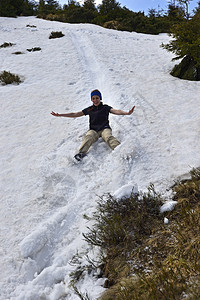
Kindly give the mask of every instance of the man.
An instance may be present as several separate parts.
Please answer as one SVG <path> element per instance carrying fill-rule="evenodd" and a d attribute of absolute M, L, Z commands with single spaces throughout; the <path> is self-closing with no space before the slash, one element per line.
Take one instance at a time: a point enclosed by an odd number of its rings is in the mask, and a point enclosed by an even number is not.
<path fill-rule="evenodd" d="M 102 97 L 101 92 L 97 89 L 91 92 L 91 100 L 93 103 L 93 105 L 86 108 L 79 112 L 62 114 L 56 113 L 52 111 L 51 114 L 57 117 L 66 117 L 75 118 L 80 117 L 85 115 L 89 115 L 90 129 L 86 134 L 84 138 L 81 146 L 78 153 L 74 156 L 78 161 L 82 160 L 88 151 L 91 145 L 98 140 L 99 137 L 102 137 L 103 139 L 113 151 L 120 143 L 113 135 L 112 137 L 112 132 L 111 128 L 109 124 L 109 113 L 117 115 L 130 115 L 133 113 L 135 106 L 131 107 L 133 108 L 127 112 L 120 110 L 115 109 L 108 105 L 101 103 Z"/>

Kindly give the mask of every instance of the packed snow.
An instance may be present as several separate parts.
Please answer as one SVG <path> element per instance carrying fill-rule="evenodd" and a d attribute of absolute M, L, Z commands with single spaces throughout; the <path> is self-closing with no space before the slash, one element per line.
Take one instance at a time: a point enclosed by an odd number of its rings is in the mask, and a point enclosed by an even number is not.
<path fill-rule="evenodd" d="M 135 190 L 145 191 L 151 182 L 156 190 L 164 195 L 177 178 L 188 173 L 193 167 L 200 167 L 200 107 L 199 103 L 200 83 L 180 80 L 169 75 L 174 64 L 171 60 L 173 55 L 160 48 L 162 42 L 167 43 L 170 38 L 166 33 L 157 36 L 109 30 L 90 24 L 67 24 L 42 20 L 31 17 L 18 18 L 0 18 L 0 45 L 6 42 L 14 43 L 12 47 L 0 48 L 0 71 L 4 70 L 20 75 L 23 81 L 20 85 L 0 85 L 1 162 L 0 173 L 1 178 L 0 195 L 0 257 L 1 261 L 0 284 L 0 300 L 31 300 L 43 299 L 50 300 L 64 299 L 73 300 L 80 299 L 69 286 L 70 274 L 74 269 L 71 260 L 77 252 L 82 253 L 88 249 L 82 235 L 88 225 L 82 214 L 91 215 L 100 196 L 107 193 L 123 196 Z M 79 111 L 91 105 L 90 91 L 97 88 L 102 92 L 103 102 L 117 109 L 129 110 L 132 106 L 136 106 L 134 113 L 129 116 L 110 115 L 110 122 L 114 134 L 122 143 L 112 152 L 100 138 L 92 147 L 90 151 L 81 163 L 75 163 L 74 157 L 88 128 L 88 116 L 76 119 L 52 117 L 51 110 L 61 113 Z M 93 276 L 86 276 L 79 284 L 78 288 L 83 294 L 87 292 L 91 299 L 97 299 L 104 290 L 103 280 Z M 57 39 L 48 39 L 51 31 L 63 31 L 64 37 Z M 30 52 L 26 49 L 40 47 L 42 51 Z M 18 51 L 23 53 L 18 55 L 12 53 Z M 165 209 L 169 208 L 170 204 L 166 204 Z"/>
<path fill-rule="evenodd" d="M 177 201 L 176 201 L 170 200 L 172 201 L 168 201 L 161 206 L 160 211 L 162 213 L 169 211 L 172 211 L 177 203 Z"/>

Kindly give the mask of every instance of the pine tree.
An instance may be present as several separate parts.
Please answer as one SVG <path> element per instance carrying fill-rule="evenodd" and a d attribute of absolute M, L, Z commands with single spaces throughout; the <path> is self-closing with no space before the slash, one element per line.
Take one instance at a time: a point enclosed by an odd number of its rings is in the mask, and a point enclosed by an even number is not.
<path fill-rule="evenodd" d="M 46 3 L 47 1 L 46 7 L 48 15 L 49 14 L 55 14 L 58 9 L 59 9 L 59 5 L 57 1 L 53 0 L 47 0 Z"/>
<path fill-rule="evenodd" d="M 85 0 L 83 6 L 84 8 L 89 10 L 96 11 L 95 2 L 95 0 Z"/>
<path fill-rule="evenodd" d="M 172 34 L 173 40 L 168 44 L 162 46 L 163 48 L 176 54 L 178 56 L 174 58 L 176 59 L 183 58 L 182 63 L 183 61 L 184 68 L 186 69 L 192 66 L 194 78 L 193 80 L 200 80 L 200 13 L 197 12 L 192 19 L 183 21 L 179 24 L 175 25 L 172 29 Z"/>
<path fill-rule="evenodd" d="M 12 4 L 12 1 L 10 0 L 4 1 L 6 0 L 0 0 L 0 16 L 5 17 L 14 17 L 16 16 L 16 12 L 15 8 Z"/>
<path fill-rule="evenodd" d="M 36 9 L 37 5 L 36 5 L 35 1 L 31 0 L 24 0 L 23 11 L 22 10 L 22 15 L 26 16 L 30 16 L 35 14 Z"/>
<path fill-rule="evenodd" d="M 103 0 L 101 5 L 99 5 L 100 14 L 103 15 L 107 15 L 112 13 L 112 11 L 117 10 L 115 9 L 120 8 L 120 4 L 117 2 L 115 1 L 117 0 Z"/>
<path fill-rule="evenodd" d="M 177 6 L 174 4 L 170 4 L 168 5 L 168 9 L 167 13 L 168 17 L 171 21 L 178 22 L 184 18 L 184 9 L 181 7 Z"/>
<path fill-rule="evenodd" d="M 195 15 L 198 14 L 200 14 L 200 2 L 199 0 L 198 5 L 194 11 Z"/>
<path fill-rule="evenodd" d="M 85 0 L 82 8 L 83 10 L 82 16 L 83 18 L 83 22 L 86 23 L 93 23 L 96 16 L 97 16 L 98 12 L 96 7 L 95 6 L 95 0 Z"/>
<path fill-rule="evenodd" d="M 35 3 L 34 1 L 24 0 L 0 0 L 0 16 L 9 17 L 15 17 L 21 15 L 27 15 L 26 12 L 30 15 L 33 14 L 34 6 L 35 8 Z M 29 10 L 29 14 L 28 12 Z"/>
<path fill-rule="evenodd" d="M 22 14 L 24 5 L 24 0 L 11 0 L 12 7 L 13 6 L 15 9 L 16 15 L 18 16 Z"/>
<path fill-rule="evenodd" d="M 68 1 L 68 5 L 64 5 L 64 16 L 65 22 L 74 23 L 85 23 L 86 21 L 86 19 L 84 15 L 84 9 L 85 8 L 81 7 L 80 3 L 73 0 L 69 0 L 71 1 Z"/>
<path fill-rule="evenodd" d="M 185 12 L 186 18 L 188 21 L 189 17 L 189 5 L 191 1 L 194 1 L 192 0 L 178 0 L 179 3 L 185 5 Z"/>
<path fill-rule="evenodd" d="M 47 11 L 46 7 L 45 0 L 39 0 L 38 11 L 38 16 L 43 18 L 44 17 L 47 15 Z"/>

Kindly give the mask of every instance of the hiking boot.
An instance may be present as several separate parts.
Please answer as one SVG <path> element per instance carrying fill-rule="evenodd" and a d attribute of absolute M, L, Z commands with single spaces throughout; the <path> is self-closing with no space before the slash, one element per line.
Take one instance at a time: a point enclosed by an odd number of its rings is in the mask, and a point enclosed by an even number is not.
<path fill-rule="evenodd" d="M 86 156 L 86 154 L 81 152 L 77 154 L 73 157 L 77 160 L 80 161 Z"/>

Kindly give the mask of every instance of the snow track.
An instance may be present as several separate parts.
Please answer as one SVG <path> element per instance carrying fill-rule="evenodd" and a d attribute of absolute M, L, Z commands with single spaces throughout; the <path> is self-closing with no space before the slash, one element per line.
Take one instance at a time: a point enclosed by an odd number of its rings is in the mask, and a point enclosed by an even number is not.
<path fill-rule="evenodd" d="M 18 86 L 0 86 L 1 112 L 0 122 L 2 130 L 0 134 L 1 144 L 1 193 L 0 242 L 1 273 L 0 300 L 56 300 L 60 299 L 75 300 L 79 299 L 68 286 L 70 281 L 69 274 L 73 269 L 70 262 L 75 253 L 87 251 L 87 246 L 82 237 L 88 225 L 83 218 L 83 214 L 91 214 L 95 209 L 97 198 L 105 193 L 128 191 L 134 186 L 144 191 L 151 181 L 160 192 L 165 191 L 177 176 L 188 172 L 192 168 L 200 165 L 199 154 L 200 140 L 199 99 L 200 88 L 199 83 L 178 80 L 168 74 L 172 66 L 171 55 L 160 48 L 162 42 L 166 43 L 169 39 L 167 35 L 154 36 L 110 30 L 87 24 L 75 25 L 46 21 L 30 17 L 13 19 L 0 18 L 0 44 L 8 41 L 16 44 L 10 48 L 0 49 L 0 62 L 1 70 L 7 70 L 24 76 L 24 82 Z M 136 108 L 133 116 L 110 116 L 110 122 L 115 136 L 121 141 L 121 145 L 112 152 L 101 139 L 93 145 L 89 153 L 80 164 L 74 162 L 73 158 L 88 127 L 88 117 L 74 119 L 54 118 L 49 114 L 52 110 L 60 112 L 71 111 L 79 111 L 90 105 L 90 91 L 96 88 L 101 90 L 104 102 L 116 108 L 128 110 L 135 104 Z M 83 293 L 88 292 L 92 299 L 96 299 L 103 290 L 101 282 L 89 276 L 79 287 Z M 62 39 L 48 40 L 51 31 L 62 31 L 65 35 Z M 41 52 L 28 53 L 26 48 L 41 47 Z M 15 56 L 13 51 L 21 51 L 25 54 Z M 27 24 L 37 26 L 27 28 Z"/>
<path fill-rule="evenodd" d="M 88 32 L 86 32 L 82 30 L 77 30 L 77 31 L 70 34 L 72 40 L 77 52 L 78 58 L 78 63 L 81 65 L 83 72 L 84 77 L 88 86 L 97 86 L 102 88 L 102 85 L 105 84 L 105 75 L 102 71 L 102 69 L 97 59 L 95 51 L 97 52 L 97 50 L 90 40 L 88 36 Z"/>

